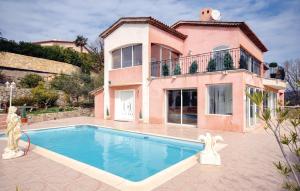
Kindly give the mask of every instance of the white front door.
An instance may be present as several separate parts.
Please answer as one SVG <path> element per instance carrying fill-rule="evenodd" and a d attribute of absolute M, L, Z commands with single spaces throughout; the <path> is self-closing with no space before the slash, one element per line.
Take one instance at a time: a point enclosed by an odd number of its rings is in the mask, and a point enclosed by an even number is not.
<path fill-rule="evenodd" d="M 122 90 L 120 91 L 116 91 L 115 100 L 115 120 L 119 120 L 130 121 L 134 120 L 135 107 L 134 102 L 134 91 L 132 90 Z"/>

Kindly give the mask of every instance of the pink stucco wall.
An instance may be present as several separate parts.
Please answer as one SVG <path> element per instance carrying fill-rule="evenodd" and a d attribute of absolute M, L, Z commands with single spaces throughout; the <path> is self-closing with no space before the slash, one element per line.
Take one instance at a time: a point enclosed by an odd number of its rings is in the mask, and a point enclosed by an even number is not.
<path fill-rule="evenodd" d="M 181 53 L 183 53 L 183 47 L 184 41 L 181 39 L 173 35 L 162 30 L 157 28 L 150 25 L 149 32 L 149 45 L 150 47 L 152 42 L 153 43 L 164 45 L 172 48 L 176 50 Z M 151 57 L 151 52 L 150 52 L 149 56 Z M 151 46 L 150 49 L 151 50 Z"/>
<path fill-rule="evenodd" d="M 123 68 L 110 70 L 109 73 L 109 81 L 111 81 L 111 84 L 109 85 L 117 85 L 142 83 L 142 66 L 135 66 L 133 67 Z"/>
<path fill-rule="evenodd" d="M 95 96 L 94 97 L 94 105 L 95 103 L 94 109 L 94 113 L 95 117 L 100 119 L 104 119 L 104 92 L 102 89 L 101 91 L 97 92 Z"/>
<path fill-rule="evenodd" d="M 197 88 L 198 103 L 198 128 L 213 129 L 235 131 L 242 131 L 244 124 L 244 105 L 243 100 L 245 85 L 241 79 L 243 79 L 243 72 L 235 72 L 225 75 L 220 72 L 216 72 L 210 74 L 186 76 L 181 76 L 174 79 L 170 77 L 166 78 L 152 80 L 150 84 L 150 123 L 164 123 L 166 120 L 166 109 L 165 90 L 170 89 L 193 88 Z M 212 115 L 206 113 L 207 95 L 207 85 L 214 84 L 221 84 L 224 83 L 232 83 L 233 99 L 233 115 Z"/>
<path fill-rule="evenodd" d="M 191 50 L 193 55 L 198 54 L 210 52 L 212 52 L 213 48 L 214 48 L 221 45 L 228 45 L 230 49 L 231 48 L 235 48 L 239 47 L 239 42 L 238 29 L 236 28 L 209 27 L 199 26 L 194 26 L 185 25 L 177 27 L 177 30 L 182 33 L 188 35 L 187 40 L 186 38 L 184 44 L 183 49 L 184 55 L 187 55 Z"/>

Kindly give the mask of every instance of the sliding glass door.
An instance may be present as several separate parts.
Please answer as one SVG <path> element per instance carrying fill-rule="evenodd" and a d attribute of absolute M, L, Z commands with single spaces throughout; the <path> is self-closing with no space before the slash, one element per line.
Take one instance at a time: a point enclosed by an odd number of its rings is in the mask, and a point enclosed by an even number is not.
<path fill-rule="evenodd" d="M 259 107 L 248 97 L 246 97 L 246 120 L 247 126 L 248 128 L 253 127 L 257 124 L 258 120 L 256 113 L 259 111 Z M 247 87 L 247 92 L 251 95 L 252 95 L 256 92 L 257 92 L 261 91 L 257 88 L 251 87 Z"/>
<path fill-rule="evenodd" d="M 170 123 L 186 124 L 195 125 L 197 124 L 197 90 L 195 89 L 183 89 L 179 90 L 168 90 L 167 93 L 167 122 Z"/>

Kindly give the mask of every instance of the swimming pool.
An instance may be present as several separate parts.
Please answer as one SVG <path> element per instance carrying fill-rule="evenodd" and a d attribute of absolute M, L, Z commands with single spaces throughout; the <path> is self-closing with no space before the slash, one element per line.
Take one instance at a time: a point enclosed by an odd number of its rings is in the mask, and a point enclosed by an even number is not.
<path fill-rule="evenodd" d="M 39 146 L 100 169 L 134 182 L 141 181 L 187 158 L 196 154 L 204 148 L 203 144 L 199 143 L 155 136 L 116 130 L 89 125 L 79 125 L 75 126 L 31 131 L 27 131 L 33 144 Z M 21 138 L 26 141 L 26 136 Z"/>

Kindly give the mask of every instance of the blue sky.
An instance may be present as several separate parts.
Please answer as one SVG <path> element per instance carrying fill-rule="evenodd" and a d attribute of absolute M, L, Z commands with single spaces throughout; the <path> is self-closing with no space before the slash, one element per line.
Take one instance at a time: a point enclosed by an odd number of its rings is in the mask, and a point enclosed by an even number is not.
<path fill-rule="evenodd" d="M 89 38 L 89 42 L 93 42 L 101 32 L 122 16 L 152 16 L 169 25 L 179 20 L 197 20 L 199 17 L 199 10 L 204 7 L 210 7 L 221 10 L 222 20 L 229 21 L 245 21 L 265 44 L 269 50 L 265 55 L 266 62 L 276 61 L 280 63 L 286 60 L 300 58 L 300 0 L 270 0 L 266 1 L 260 0 L 161 0 L 66 0 L 0 0 L 0 30 L 3 36 L 9 39 L 27 41 L 34 41 L 51 39 L 74 40 L 77 34 L 81 34 Z"/>

